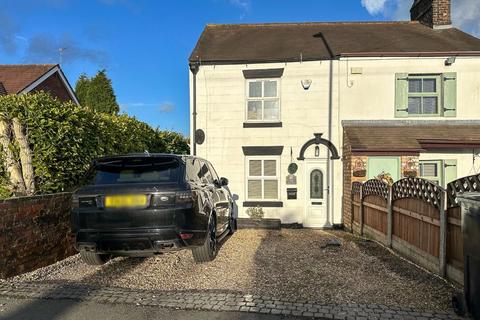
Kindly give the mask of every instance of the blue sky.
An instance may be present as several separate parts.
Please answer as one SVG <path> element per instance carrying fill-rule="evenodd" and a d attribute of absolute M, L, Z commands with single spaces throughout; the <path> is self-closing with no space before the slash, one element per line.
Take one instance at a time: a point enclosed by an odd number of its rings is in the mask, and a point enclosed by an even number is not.
<path fill-rule="evenodd" d="M 0 0 L 0 63 L 58 63 L 60 59 L 59 48 L 64 48 L 62 67 L 73 87 L 81 72 L 91 76 L 99 69 L 105 68 L 112 81 L 121 110 L 153 126 L 188 133 L 188 57 L 206 23 L 298 22 L 303 21 L 350 21 L 408 19 L 408 10 L 412 0 L 343 0 L 339 1 L 319 0 L 169 0 L 148 1 L 118 0 Z M 480 30 L 480 6 L 477 0 L 453 0 L 455 25 L 477 35 Z"/>

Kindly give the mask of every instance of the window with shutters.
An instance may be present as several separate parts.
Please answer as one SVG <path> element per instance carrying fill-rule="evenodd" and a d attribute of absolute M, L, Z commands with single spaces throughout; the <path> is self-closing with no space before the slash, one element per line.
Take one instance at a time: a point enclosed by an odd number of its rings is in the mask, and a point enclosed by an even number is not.
<path fill-rule="evenodd" d="M 246 119 L 248 121 L 275 122 L 280 120 L 280 116 L 279 79 L 256 79 L 254 80 L 247 80 L 247 96 Z"/>
<path fill-rule="evenodd" d="M 452 117 L 456 116 L 456 73 L 447 73 L 443 74 L 396 74 L 396 84 L 395 113 L 396 117 L 430 117 L 437 116 Z"/>
<path fill-rule="evenodd" d="M 279 178 L 279 157 L 247 157 L 246 161 L 247 183 L 247 200 L 279 200 L 279 189 L 280 185 Z"/>

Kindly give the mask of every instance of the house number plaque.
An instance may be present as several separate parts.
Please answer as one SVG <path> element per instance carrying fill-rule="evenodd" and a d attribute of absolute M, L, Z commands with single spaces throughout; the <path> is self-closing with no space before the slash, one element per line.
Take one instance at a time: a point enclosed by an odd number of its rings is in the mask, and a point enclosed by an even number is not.
<path fill-rule="evenodd" d="M 286 184 L 289 185 L 296 185 L 297 183 L 297 179 L 296 175 L 290 174 L 288 176 L 287 174 L 286 180 Z"/>

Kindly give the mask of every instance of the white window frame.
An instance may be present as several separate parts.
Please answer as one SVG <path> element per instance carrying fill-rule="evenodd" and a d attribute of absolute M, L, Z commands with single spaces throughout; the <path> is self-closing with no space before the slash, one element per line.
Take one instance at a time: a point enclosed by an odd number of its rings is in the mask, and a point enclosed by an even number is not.
<path fill-rule="evenodd" d="M 248 122 L 276 123 L 281 121 L 281 95 L 280 91 L 281 85 L 281 78 L 259 78 L 257 79 L 247 79 L 245 83 L 246 83 L 245 96 L 245 121 Z M 278 101 L 278 119 L 274 119 L 264 120 L 264 105 L 265 101 Z M 249 101 L 262 101 L 262 119 L 248 119 L 248 105 Z M 277 97 L 264 97 L 264 85 L 265 81 L 277 81 Z M 262 97 L 249 97 L 249 84 L 253 82 L 262 82 Z"/>
<path fill-rule="evenodd" d="M 442 187 L 444 186 L 445 174 L 445 164 L 444 160 L 419 160 L 419 177 L 426 180 L 431 181 L 434 183 L 431 178 L 435 178 L 432 176 L 422 176 L 421 173 L 420 165 L 425 164 L 436 164 L 437 166 L 437 171 L 438 185 Z"/>
<path fill-rule="evenodd" d="M 281 182 L 280 175 L 280 156 L 249 156 L 245 158 L 245 197 L 247 201 L 256 202 L 254 201 L 271 202 L 280 201 L 280 193 L 281 185 L 280 187 Z M 264 199 L 264 180 L 274 180 L 278 181 L 277 186 L 278 187 L 277 194 L 277 199 Z M 253 199 L 249 198 L 248 185 L 248 180 L 261 180 L 261 184 L 262 194 L 260 198 Z M 250 168 L 249 164 L 250 160 L 262 160 L 262 176 L 250 176 L 250 171 L 249 173 Z M 264 176 L 264 160 L 276 160 L 276 176 Z"/>
<path fill-rule="evenodd" d="M 416 114 L 407 112 L 409 117 L 437 117 L 442 116 L 443 112 L 443 91 L 442 74 L 409 74 L 407 82 L 407 110 L 409 106 L 409 98 L 420 98 L 422 102 L 421 103 L 421 113 Z M 423 79 L 435 79 L 436 83 L 436 92 L 424 92 L 414 93 L 409 91 L 409 80 L 422 80 L 422 90 L 423 88 Z M 437 98 L 437 113 L 423 113 L 423 97 L 433 97 Z"/>

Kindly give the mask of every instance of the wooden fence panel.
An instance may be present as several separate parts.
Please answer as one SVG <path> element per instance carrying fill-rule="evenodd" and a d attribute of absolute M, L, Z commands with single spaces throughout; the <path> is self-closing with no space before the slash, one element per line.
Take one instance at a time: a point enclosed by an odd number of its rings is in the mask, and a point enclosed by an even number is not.
<path fill-rule="evenodd" d="M 393 206 L 393 235 L 405 241 L 409 244 L 439 259 L 440 231 L 440 224 L 439 209 L 419 199 L 411 198 L 405 198 L 394 201 Z"/>
<path fill-rule="evenodd" d="M 463 236 L 461 226 L 461 207 L 455 206 L 456 207 L 449 208 L 447 212 L 447 222 L 448 220 L 447 229 L 447 262 L 456 268 L 463 269 Z"/>
<path fill-rule="evenodd" d="M 387 235 L 387 229 L 388 223 L 387 219 L 388 207 L 388 202 L 385 198 L 375 195 L 367 195 L 363 200 L 364 212 L 364 222 L 365 226 L 372 228 L 377 231 L 381 232 L 382 234 Z"/>

